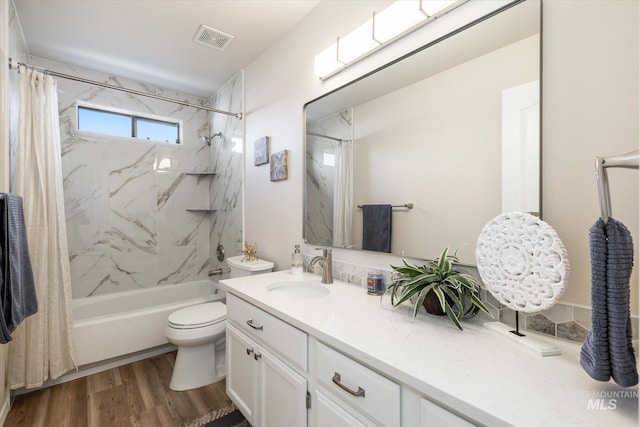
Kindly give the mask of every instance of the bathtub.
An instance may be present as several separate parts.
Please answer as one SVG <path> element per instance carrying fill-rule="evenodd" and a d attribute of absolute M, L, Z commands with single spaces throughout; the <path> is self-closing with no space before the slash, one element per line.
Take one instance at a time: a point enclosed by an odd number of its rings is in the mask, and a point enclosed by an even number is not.
<path fill-rule="evenodd" d="M 76 353 L 76 364 L 80 366 L 96 363 L 169 344 L 164 333 L 168 315 L 178 309 L 195 304 L 225 299 L 224 292 L 219 291 L 214 281 L 196 281 L 185 283 L 83 298 L 72 300 L 73 325 Z"/>

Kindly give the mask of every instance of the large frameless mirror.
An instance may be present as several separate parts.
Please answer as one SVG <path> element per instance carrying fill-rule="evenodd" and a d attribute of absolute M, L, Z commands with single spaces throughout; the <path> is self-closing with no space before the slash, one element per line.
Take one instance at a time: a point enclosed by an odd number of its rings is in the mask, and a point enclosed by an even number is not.
<path fill-rule="evenodd" d="M 305 156 L 304 239 L 310 244 L 359 249 L 363 246 L 363 205 L 391 204 L 390 250 L 382 251 L 419 258 L 433 258 L 445 247 L 463 247 L 458 254 L 462 263 L 475 264 L 475 244 L 481 229 L 487 221 L 504 211 L 540 212 L 540 0 L 526 0 L 513 5 L 443 40 L 305 105 Z"/>

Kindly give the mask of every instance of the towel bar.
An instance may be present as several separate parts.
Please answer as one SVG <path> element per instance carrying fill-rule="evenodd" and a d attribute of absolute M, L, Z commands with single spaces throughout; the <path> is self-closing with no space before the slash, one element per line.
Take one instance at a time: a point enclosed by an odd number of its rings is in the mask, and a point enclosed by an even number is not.
<path fill-rule="evenodd" d="M 406 203 L 408 204 L 398 205 L 391 205 L 393 209 L 394 208 L 400 208 L 413 209 L 413 203 Z M 363 205 L 357 205 L 357 208 L 362 209 L 363 207 Z"/>
<path fill-rule="evenodd" d="M 611 214 L 611 203 L 607 173 L 605 168 L 616 167 L 638 169 L 639 163 L 639 151 L 633 151 L 622 155 L 607 157 L 596 157 L 595 168 L 596 180 L 598 192 L 598 196 L 602 220 L 606 224 Z"/>

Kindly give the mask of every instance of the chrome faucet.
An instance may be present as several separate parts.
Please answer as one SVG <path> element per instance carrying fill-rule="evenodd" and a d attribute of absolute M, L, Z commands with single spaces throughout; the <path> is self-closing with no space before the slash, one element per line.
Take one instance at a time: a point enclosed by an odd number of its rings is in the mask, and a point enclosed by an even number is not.
<path fill-rule="evenodd" d="M 312 258 L 309 264 L 310 270 L 316 263 L 320 263 L 322 270 L 322 284 L 329 284 L 333 283 L 332 270 L 332 250 L 328 248 L 316 248 L 316 250 L 323 250 L 323 255 Z"/>

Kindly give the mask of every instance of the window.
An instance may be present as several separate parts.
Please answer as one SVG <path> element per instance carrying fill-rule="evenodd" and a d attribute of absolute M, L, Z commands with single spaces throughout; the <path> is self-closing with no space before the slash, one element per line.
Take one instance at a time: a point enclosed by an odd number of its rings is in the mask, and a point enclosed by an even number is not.
<path fill-rule="evenodd" d="M 100 107 L 82 105 L 78 105 L 78 130 L 104 134 L 122 137 L 135 138 L 153 141 L 158 141 L 176 144 L 180 144 L 180 122 L 175 120 L 152 117 L 112 110 Z"/>
<path fill-rule="evenodd" d="M 323 165 L 326 166 L 335 167 L 335 154 L 324 152 L 323 155 Z"/>

